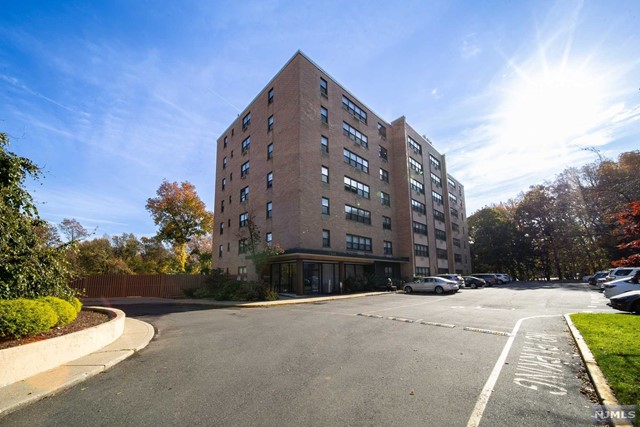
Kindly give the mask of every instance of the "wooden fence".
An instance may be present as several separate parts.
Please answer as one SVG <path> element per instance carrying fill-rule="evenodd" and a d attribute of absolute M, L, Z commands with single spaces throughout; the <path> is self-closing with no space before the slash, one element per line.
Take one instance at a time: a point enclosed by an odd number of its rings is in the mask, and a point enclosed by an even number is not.
<path fill-rule="evenodd" d="M 164 298 L 185 296 L 183 290 L 203 286 L 208 276 L 204 275 L 167 275 L 163 274 L 141 275 L 112 275 L 91 276 L 76 280 L 70 283 L 71 287 L 79 291 L 81 295 L 89 298 L 110 297 L 129 297 L 133 296 L 146 297 L 157 297 Z"/>

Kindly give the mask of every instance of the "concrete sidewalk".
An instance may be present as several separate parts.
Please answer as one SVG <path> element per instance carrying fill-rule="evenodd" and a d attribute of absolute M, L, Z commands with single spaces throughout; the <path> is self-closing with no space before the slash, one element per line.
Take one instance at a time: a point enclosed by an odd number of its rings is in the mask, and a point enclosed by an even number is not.
<path fill-rule="evenodd" d="M 104 371 L 127 358 L 148 345 L 155 334 L 154 328 L 150 324 L 134 319 L 126 318 L 123 334 L 111 344 L 97 351 L 53 369 L 12 384 L 0 388 L 0 417 L 17 410 L 24 406 L 57 393 Z"/>

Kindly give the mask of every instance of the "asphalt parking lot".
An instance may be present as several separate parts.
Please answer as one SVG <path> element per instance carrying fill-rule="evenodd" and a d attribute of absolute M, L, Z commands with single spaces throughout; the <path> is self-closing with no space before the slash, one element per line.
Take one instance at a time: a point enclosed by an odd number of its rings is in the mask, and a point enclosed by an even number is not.
<path fill-rule="evenodd" d="M 497 425 L 573 426 L 591 424 L 591 402 L 586 394 L 581 361 L 573 346 L 562 314 L 581 311 L 610 311 L 603 296 L 586 285 L 532 283 L 473 290 L 467 288 L 454 295 L 395 294 L 291 306 L 245 309 L 205 309 L 201 306 L 175 305 L 133 305 L 120 307 L 130 316 L 152 323 L 158 332 L 153 342 L 138 355 L 68 391 L 0 419 L 0 426 L 79 425 L 416 425 L 490 426 Z"/>

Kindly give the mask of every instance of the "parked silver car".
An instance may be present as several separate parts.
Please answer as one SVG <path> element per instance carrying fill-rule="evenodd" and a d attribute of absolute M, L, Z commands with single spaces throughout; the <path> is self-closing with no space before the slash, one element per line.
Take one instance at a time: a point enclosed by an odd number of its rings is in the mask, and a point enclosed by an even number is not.
<path fill-rule="evenodd" d="M 457 274 L 438 274 L 437 277 L 441 277 L 450 280 L 454 281 L 458 283 L 460 289 L 464 287 L 465 287 L 465 283 L 464 279 L 461 275 Z"/>
<path fill-rule="evenodd" d="M 413 292 L 434 292 L 437 294 L 442 294 L 446 292 L 450 292 L 454 293 L 459 290 L 459 286 L 457 282 L 440 277 L 430 276 L 405 284 L 404 289 L 405 293 L 409 294 Z"/>

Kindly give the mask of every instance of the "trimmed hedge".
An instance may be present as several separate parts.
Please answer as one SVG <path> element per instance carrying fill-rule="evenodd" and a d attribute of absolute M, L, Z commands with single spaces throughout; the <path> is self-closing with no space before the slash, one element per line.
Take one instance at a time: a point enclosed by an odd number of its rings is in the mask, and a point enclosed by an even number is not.
<path fill-rule="evenodd" d="M 58 323 L 59 319 L 57 314 L 50 304 L 42 301 L 26 299 L 17 299 L 13 300 L 0 300 L 0 336 L 5 337 L 13 337 L 18 338 L 23 336 L 32 335 L 46 331 L 50 329 Z"/>
<path fill-rule="evenodd" d="M 73 297 L 70 302 L 74 308 L 77 314 L 78 313 L 81 311 L 83 305 L 81 301 L 78 299 L 79 298 Z"/>
<path fill-rule="evenodd" d="M 78 313 L 73 305 L 69 302 L 59 298 L 51 296 L 38 298 L 38 300 L 43 301 L 49 304 L 53 309 L 56 313 L 58 317 L 58 321 L 55 326 L 64 326 L 69 324 L 76 319 Z"/>

